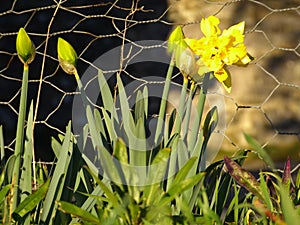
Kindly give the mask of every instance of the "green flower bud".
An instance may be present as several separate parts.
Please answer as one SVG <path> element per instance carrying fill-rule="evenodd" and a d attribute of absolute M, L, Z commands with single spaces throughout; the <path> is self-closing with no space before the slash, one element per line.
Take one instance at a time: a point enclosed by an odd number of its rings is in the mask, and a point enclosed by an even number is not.
<path fill-rule="evenodd" d="M 181 41 L 184 40 L 184 35 L 181 26 L 177 26 L 172 32 L 169 37 L 168 42 L 168 51 L 171 53 L 179 48 L 185 49 L 187 47 L 184 42 Z"/>
<path fill-rule="evenodd" d="M 76 72 L 76 65 L 78 56 L 77 55 L 74 49 L 68 42 L 61 38 L 58 38 L 58 43 L 57 47 L 58 57 L 59 63 L 63 70 L 68 74 L 75 74 Z"/>
<path fill-rule="evenodd" d="M 17 53 L 19 58 L 23 64 L 29 64 L 34 60 L 35 56 L 35 47 L 33 43 L 28 35 L 24 29 L 25 28 L 20 28 L 19 32 L 18 33 L 16 43 L 16 47 Z"/>

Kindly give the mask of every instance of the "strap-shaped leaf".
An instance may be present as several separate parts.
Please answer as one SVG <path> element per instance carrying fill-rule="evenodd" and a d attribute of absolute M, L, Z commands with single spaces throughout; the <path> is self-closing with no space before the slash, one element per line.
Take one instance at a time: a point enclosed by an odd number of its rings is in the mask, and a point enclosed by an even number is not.
<path fill-rule="evenodd" d="M 94 116 L 97 132 L 98 130 L 99 136 L 100 134 L 104 136 L 104 138 L 107 138 L 106 135 L 103 122 L 102 118 L 98 109 L 96 107 L 94 110 Z"/>
<path fill-rule="evenodd" d="M 128 156 L 127 147 L 125 143 L 121 138 L 117 138 L 115 142 L 114 143 L 114 152 L 113 152 L 115 157 L 122 163 L 124 163 L 128 164 L 129 162 Z"/>
<path fill-rule="evenodd" d="M 101 108 L 102 113 L 103 117 L 103 121 L 105 122 L 105 128 L 107 129 L 109 136 L 109 137 L 108 141 L 112 142 L 116 140 L 117 139 L 117 135 L 115 130 L 114 128 L 113 119 L 115 118 L 109 117 L 109 116 L 106 110 L 107 109 Z M 102 124 L 102 119 L 101 122 Z"/>
<path fill-rule="evenodd" d="M 143 90 L 143 94 L 144 106 L 145 117 L 147 118 L 148 116 L 148 108 L 149 100 L 148 89 L 146 85 Z"/>
<path fill-rule="evenodd" d="M 144 190 L 144 195 L 146 199 L 146 205 L 149 206 L 155 204 L 153 203 L 159 201 L 159 197 L 161 193 L 159 193 L 159 190 L 162 190 L 160 186 L 160 181 L 163 181 L 167 171 L 168 161 L 171 152 L 171 148 L 163 148 L 165 149 L 160 149 L 155 157 L 152 162 L 147 175 L 147 183 L 151 183 L 151 185 L 146 186 Z"/>
<path fill-rule="evenodd" d="M 185 164 L 178 172 L 176 175 L 171 187 L 170 188 L 177 185 L 179 183 L 183 180 L 186 179 L 188 174 L 190 170 L 196 162 L 198 158 L 199 157 L 191 157 Z"/>
<path fill-rule="evenodd" d="M 171 202 L 176 197 L 180 194 L 189 189 L 192 188 L 203 179 L 204 175 L 204 173 L 199 173 L 194 176 L 186 179 L 180 180 L 176 185 L 172 185 L 167 192 L 165 196 L 158 204 L 161 206 L 162 206 Z"/>
<path fill-rule="evenodd" d="M 32 192 L 32 180 L 30 179 L 32 176 L 32 167 L 33 151 L 34 153 L 33 146 L 33 102 L 31 102 L 31 103 L 28 116 L 26 132 L 26 138 L 24 148 L 23 161 L 21 177 L 20 183 L 21 197 L 21 201 L 23 201 L 26 197 L 26 196 Z"/>
<path fill-rule="evenodd" d="M 71 215 L 79 218 L 83 221 L 91 222 L 92 223 L 96 225 L 99 224 L 99 225 L 101 224 L 99 218 L 98 218 L 92 214 L 85 210 L 75 205 L 68 202 L 63 201 L 59 201 L 61 202 L 58 202 L 59 210 L 63 211 L 65 213 L 71 214 Z"/>
<path fill-rule="evenodd" d="M 203 134 L 206 143 L 208 142 L 209 138 L 216 127 L 218 122 L 218 113 L 217 108 L 215 105 L 208 113 L 205 119 L 203 129 Z"/>
<path fill-rule="evenodd" d="M 118 121 L 118 119 L 115 106 L 113 97 L 109 86 L 101 69 L 99 69 L 98 72 L 98 81 L 100 89 L 102 101 L 103 103 L 103 107 L 112 114 L 114 119 L 117 121 Z"/>
<path fill-rule="evenodd" d="M 298 224 L 300 220 L 300 218 L 299 211 L 296 209 L 294 203 L 293 205 L 293 201 L 291 201 L 289 191 L 286 187 L 281 184 L 279 184 L 280 200 L 280 202 L 284 218 L 287 224 Z"/>
<path fill-rule="evenodd" d="M 113 191 L 102 181 L 98 178 L 98 176 L 91 171 L 87 168 L 87 169 L 91 175 L 92 175 L 94 179 L 101 188 L 109 200 L 111 204 L 112 204 L 114 208 L 119 210 L 123 213 L 125 210 L 120 203 L 117 197 Z"/>
<path fill-rule="evenodd" d="M 0 191 L 0 204 L 3 202 L 7 194 L 11 188 L 12 184 L 8 184 L 8 185 L 3 186 L 1 190 Z"/>
<path fill-rule="evenodd" d="M 66 133 L 65 138 L 60 151 L 59 157 L 57 161 L 51 182 L 49 186 L 49 190 L 46 196 L 44 203 L 43 211 L 41 217 L 41 221 L 42 221 L 47 224 L 53 224 L 53 217 L 55 214 L 57 209 L 56 202 L 58 200 L 60 200 L 62 194 L 65 181 L 68 168 L 71 158 L 73 150 L 72 141 L 73 135 L 72 137 L 71 130 L 71 122 L 69 122 Z"/>
<path fill-rule="evenodd" d="M 50 182 L 50 179 L 48 179 L 37 191 L 30 195 L 21 202 L 13 213 L 12 215 L 15 220 L 17 221 L 19 220 L 34 209 L 40 201 L 44 199 L 48 190 Z"/>
<path fill-rule="evenodd" d="M 258 142 L 249 135 L 245 133 L 244 132 L 244 136 L 247 141 L 251 146 L 258 154 L 266 163 L 271 169 L 275 170 L 275 167 L 273 162 L 271 158 L 265 150 L 260 146 Z"/>
<path fill-rule="evenodd" d="M 137 122 L 140 118 L 144 118 L 145 116 L 145 105 L 143 93 L 139 90 L 137 93 L 135 104 L 135 108 L 134 113 L 135 113 L 134 120 L 135 118 L 135 123 L 137 123 Z"/>
<path fill-rule="evenodd" d="M 0 125 L 0 165 L 1 169 L 4 163 L 5 152 L 4 149 L 4 142 L 3 131 L 3 127 L 4 126 Z M 1 185 L 1 181 L 0 183 Z"/>

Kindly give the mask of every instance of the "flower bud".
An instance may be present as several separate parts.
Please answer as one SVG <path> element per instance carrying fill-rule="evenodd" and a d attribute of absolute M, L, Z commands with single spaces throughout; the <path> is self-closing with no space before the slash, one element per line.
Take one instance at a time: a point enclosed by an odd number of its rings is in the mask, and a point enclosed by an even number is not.
<path fill-rule="evenodd" d="M 169 37 L 168 42 L 168 51 L 171 53 L 177 49 L 179 47 L 184 47 L 186 46 L 181 46 L 181 42 L 184 38 L 184 35 L 181 26 L 177 26 L 172 32 Z"/>
<path fill-rule="evenodd" d="M 24 29 L 25 28 L 20 28 L 20 29 L 18 33 L 16 43 L 16 47 L 17 53 L 19 58 L 23 64 L 29 64 L 34 60 L 35 56 L 35 47 L 33 43 L 28 35 Z"/>
<path fill-rule="evenodd" d="M 63 70 L 68 74 L 75 74 L 76 70 L 76 65 L 78 56 L 77 55 L 74 49 L 68 42 L 61 38 L 58 38 L 58 43 L 57 47 L 58 57 L 59 63 Z"/>

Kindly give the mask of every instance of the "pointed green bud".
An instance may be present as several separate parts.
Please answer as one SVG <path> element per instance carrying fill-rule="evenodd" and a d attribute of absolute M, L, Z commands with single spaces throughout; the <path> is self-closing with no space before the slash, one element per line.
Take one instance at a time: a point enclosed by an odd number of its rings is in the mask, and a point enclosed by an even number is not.
<path fill-rule="evenodd" d="M 24 29 L 25 28 L 20 28 L 20 29 L 17 35 L 16 46 L 17 53 L 19 58 L 23 64 L 29 64 L 34 60 L 35 56 L 35 47 L 33 43 L 28 35 Z"/>
<path fill-rule="evenodd" d="M 77 55 L 74 49 L 68 42 L 61 38 L 58 38 L 58 43 L 57 47 L 58 57 L 59 63 L 63 70 L 68 74 L 75 74 L 76 72 L 76 65 L 78 56 Z"/>
<path fill-rule="evenodd" d="M 172 32 L 169 37 L 168 42 L 168 51 L 171 53 L 175 50 L 180 46 L 184 48 L 186 46 L 182 46 L 183 43 L 185 43 L 181 41 L 184 40 L 184 35 L 181 26 L 177 26 Z"/>

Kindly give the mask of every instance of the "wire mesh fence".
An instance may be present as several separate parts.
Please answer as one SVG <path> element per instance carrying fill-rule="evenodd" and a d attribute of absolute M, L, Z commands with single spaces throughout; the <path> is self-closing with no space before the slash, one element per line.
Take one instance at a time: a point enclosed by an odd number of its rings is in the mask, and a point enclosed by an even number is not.
<path fill-rule="evenodd" d="M 36 45 L 37 56 L 30 68 L 28 102 L 33 98 L 35 105 L 34 121 L 35 127 L 35 148 L 38 159 L 49 160 L 53 157 L 50 147 L 51 136 L 62 135 L 68 122 L 72 117 L 72 107 L 74 96 L 79 95 L 74 77 L 66 75 L 59 67 L 57 58 L 56 45 L 58 37 L 62 37 L 72 43 L 79 56 L 78 70 L 81 75 L 90 67 L 97 58 L 114 48 L 130 43 L 138 48 L 141 52 L 152 48 L 162 49 L 166 52 L 166 40 L 171 29 L 178 24 L 183 25 L 186 36 L 193 37 L 201 37 L 199 25 L 201 18 L 211 15 L 217 15 L 221 20 L 221 27 L 226 28 L 240 21 L 246 21 L 245 41 L 250 53 L 256 58 L 247 68 L 230 68 L 233 79 L 233 89 L 231 95 L 224 92 L 211 92 L 212 95 L 221 96 L 225 103 L 226 129 L 215 131 L 224 137 L 221 149 L 225 152 L 232 152 L 247 147 L 243 137 L 243 131 L 254 136 L 279 159 L 287 154 L 299 157 L 300 113 L 300 30 L 298 23 L 300 16 L 300 2 L 295 0 L 279 1 L 266 0 L 262 1 L 249 0 L 241 1 L 201 1 L 197 0 L 165 1 L 129 1 L 121 0 L 100 2 L 96 1 L 34 1 L 15 0 L 10 2 L 2 1 L 0 7 L 0 121 L 4 129 L 5 147 L 9 152 L 13 150 L 21 83 L 22 66 L 18 59 L 15 48 L 16 35 L 20 27 L 24 27 Z M 112 70 L 103 65 L 102 69 L 105 74 L 121 71 L 126 82 L 138 81 L 145 85 L 156 85 L 158 83 L 145 78 L 153 75 L 164 77 L 168 65 L 152 62 L 143 62 L 129 65 L 124 63 L 134 59 L 137 55 L 123 51 L 121 46 L 117 66 Z M 155 116 L 160 101 L 152 99 L 150 116 Z M 160 40 L 162 44 L 144 45 L 135 43 L 146 40 Z M 173 80 L 177 85 L 181 84 L 181 77 L 176 73 Z M 176 98 L 178 92 L 170 93 L 170 98 Z M 92 81 L 86 81 L 85 89 L 89 88 Z M 112 89 L 115 81 L 111 79 Z"/>

